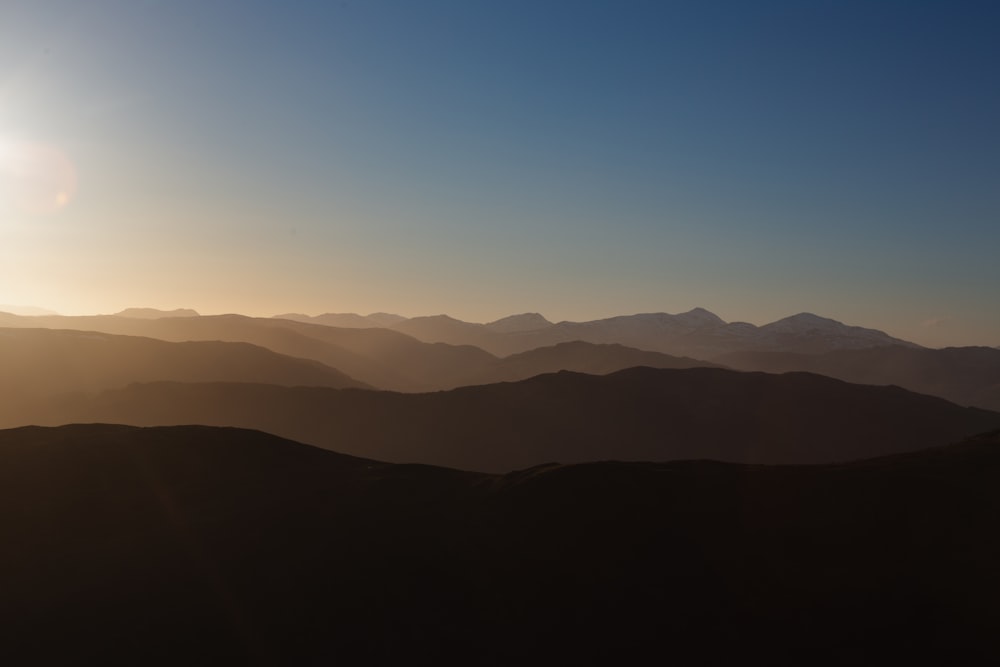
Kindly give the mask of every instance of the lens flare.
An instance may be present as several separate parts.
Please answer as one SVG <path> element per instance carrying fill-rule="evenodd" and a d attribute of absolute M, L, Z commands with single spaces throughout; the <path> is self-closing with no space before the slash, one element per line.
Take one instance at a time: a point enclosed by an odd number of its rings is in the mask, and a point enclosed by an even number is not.
<path fill-rule="evenodd" d="M 53 146 L 34 143 L 4 143 L 0 149 L 0 178 L 4 183 L 3 196 L 25 213 L 40 215 L 56 213 L 71 203 L 77 191 L 77 173 L 74 165 L 64 152 Z"/>

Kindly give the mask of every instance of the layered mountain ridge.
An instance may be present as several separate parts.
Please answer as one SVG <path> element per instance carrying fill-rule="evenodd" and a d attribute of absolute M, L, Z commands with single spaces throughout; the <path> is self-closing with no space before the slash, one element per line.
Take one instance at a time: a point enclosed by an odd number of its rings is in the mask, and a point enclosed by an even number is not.
<path fill-rule="evenodd" d="M 474 345 L 497 355 L 504 356 L 540 347 L 578 340 L 595 343 L 616 343 L 639 349 L 710 360 L 717 355 L 745 350 L 776 350 L 811 353 L 892 345 L 920 347 L 913 343 L 892 337 L 878 330 L 848 325 L 809 313 L 801 313 L 759 327 L 745 322 L 728 322 L 704 308 L 696 308 L 681 314 L 652 313 L 618 316 L 593 321 L 552 323 L 536 312 L 514 315 L 486 324 L 466 322 L 444 315 L 405 318 L 389 324 L 360 316 L 341 316 L 338 326 L 390 327 L 424 341 Z M 320 323 L 334 323 L 325 316 L 312 317 L 297 315 L 290 319 Z"/>

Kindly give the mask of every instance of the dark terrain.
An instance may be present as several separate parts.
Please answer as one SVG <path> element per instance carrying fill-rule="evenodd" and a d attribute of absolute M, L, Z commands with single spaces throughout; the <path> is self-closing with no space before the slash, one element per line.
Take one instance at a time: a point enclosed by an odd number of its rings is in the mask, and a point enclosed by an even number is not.
<path fill-rule="evenodd" d="M 774 375 L 707 368 L 671 369 L 632 368 L 601 377 L 564 372 L 519 381 L 422 394 L 211 383 L 194 384 L 154 383 L 110 391 L 55 412 L 46 403 L 30 423 L 104 422 L 142 425 L 199 424 L 253 428 L 337 451 L 394 462 L 417 462 L 490 472 L 504 472 L 552 461 L 574 463 L 612 459 L 662 461 L 692 457 L 751 463 L 826 463 L 897 453 L 948 443 L 1000 425 L 1000 414 L 956 405 L 894 387 L 869 387 L 804 373 Z"/>
<path fill-rule="evenodd" d="M 1000 432 L 951 446 L 844 465 L 769 467 L 694 461 L 663 464 L 613 463 L 544 467 L 498 476 L 356 459 L 254 432 L 203 427 L 139 429 L 101 424 L 50 429 L 31 427 L 0 432 L 0 529 L 5 547 L 0 558 L 0 634 L 8 664 L 384 664 L 555 665 L 764 663 L 793 665 L 994 664 L 999 654 L 1000 534 L 995 528 L 1000 502 Z"/>

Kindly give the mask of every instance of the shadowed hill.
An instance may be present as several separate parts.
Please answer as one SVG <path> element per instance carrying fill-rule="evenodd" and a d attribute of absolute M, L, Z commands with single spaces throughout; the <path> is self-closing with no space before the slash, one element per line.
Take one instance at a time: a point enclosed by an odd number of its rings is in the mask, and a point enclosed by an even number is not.
<path fill-rule="evenodd" d="M 147 425 L 196 423 L 254 428 L 350 454 L 398 462 L 418 462 L 499 473 L 551 461 L 569 463 L 609 459 L 657 461 L 692 458 L 761 463 L 810 463 L 848 460 L 942 444 L 1000 425 L 1000 414 L 957 406 L 940 399 L 914 394 L 898 388 L 855 385 L 811 374 L 770 375 L 703 368 L 680 370 L 634 368 L 602 377 L 563 372 L 512 383 L 467 387 L 445 392 L 418 394 L 230 384 L 147 384 L 109 392 L 38 422 L 52 424 L 80 421 L 102 421 Z"/>
<path fill-rule="evenodd" d="M 144 429 L 99 425 L 0 430 L 0 531 L 7 547 L 0 554 L 0 630 L 6 657 L 17 664 L 123 663 L 354 664 L 582 665 L 635 664 L 666 651 L 681 664 L 720 664 L 737 660 L 781 664 L 876 665 L 894 661 L 945 664 L 991 664 L 997 657 L 1000 539 L 994 525 L 1000 506 L 1000 433 L 954 446 L 845 465 L 802 467 L 745 466 L 707 462 L 552 465 L 495 477 L 422 466 L 388 465 L 315 449 L 256 432 L 198 427 Z"/>
<path fill-rule="evenodd" d="M 940 396 L 962 405 L 969 405 L 1000 411 L 1000 350 L 984 347 L 970 347 L 931 349 L 891 346 L 860 350 L 846 350 L 819 355 L 796 354 L 776 352 L 744 352 L 721 357 L 720 362 L 735 368 L 771 372 L 807 371 L 858 383 L 877 385 L 895 384 L 917 392 Z"/>

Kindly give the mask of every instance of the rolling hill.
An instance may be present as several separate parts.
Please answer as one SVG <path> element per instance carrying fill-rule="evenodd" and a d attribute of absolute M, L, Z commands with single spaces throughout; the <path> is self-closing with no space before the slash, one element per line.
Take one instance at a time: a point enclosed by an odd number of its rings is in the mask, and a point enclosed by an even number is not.
<path fill-rule="evenodd" d="M 6 546 L 0 555 L 0 632 L 6 659 L 18 664 L 385 664 L 550 665 L 638 664 L 656 654 L 687 665 L 747 661 L 783 665 L 871 665 L 902 663 L 991 664 L 1000 656 L 997 634 L 1000 542 L 994 523 L 1000 507 L 1000 432 L 943 448 L 843 465 L 776 467 L 697 462 L 543 466 L 498 477 L 423 466 L 390 465 L 336 454 L 255 432 L 197 427 L 142 429 L 104 425 L 0 430 L 0 530 Z"/>

